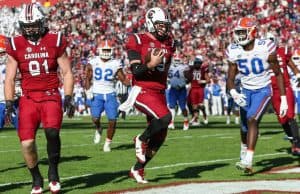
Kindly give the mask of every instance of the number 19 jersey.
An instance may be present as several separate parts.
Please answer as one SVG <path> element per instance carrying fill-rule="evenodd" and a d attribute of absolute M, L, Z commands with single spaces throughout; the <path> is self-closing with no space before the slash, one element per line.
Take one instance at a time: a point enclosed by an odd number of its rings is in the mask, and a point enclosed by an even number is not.
<path fill-rule="evenodd" d="M 115 92 L 114 83 L 114 79 L 118 70 L 122 68 L 120 61 L 118 60 L 113 59 L 105 62 L 101 60 L 102 59 L 98 56 L 95 57 L 90 59 L 88 63 L 92 66 L 93 72 L 93 84 L 92 89 L 93 93 L 102 94 L 106 94 L 110 93 Z"/>
<path fill-rule="evenodd" d="M 270 54 L 276 51 L 276 44 L 272 41 L 268 39 L 255 39 L 253 50 L 245 51 L 242 46 L 235 44 L 231 44 L 227 47 L 226 54 L 229 61 L 233 63 L 237 64 L 238 70 L 241 76 L 241 84 L 243 88 L 253 90 L 262 88 L 270 84 L 270 75 L 271 77 L 270 65 L 267 60 Z"/>

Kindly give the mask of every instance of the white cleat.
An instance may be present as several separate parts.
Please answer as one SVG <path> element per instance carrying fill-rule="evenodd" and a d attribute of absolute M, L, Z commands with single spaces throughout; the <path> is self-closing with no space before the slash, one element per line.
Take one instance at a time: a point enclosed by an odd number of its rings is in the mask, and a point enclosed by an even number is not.
<path fill-rule="evenodd" d="M 183 128 L 184 132 L 185 131 L 189 129 L 189 121 L 184 121 Z"/>
<path fill-rule="evenodd" d="M 51 181 L 49 184 L 49 189 L 51 193 L 52 194 L 58 194 L 60 192 L 61 188 L 61 187 L 60 183 L 55 181 Z"/>
<path fill-rule="evenodd" d="M 43 189 L 41 187 L 37 186 L 36 186 L 32 188 L 31 193 L 32 194 L 42 194 L 43 193 Z"/>
<path fill-rule="evenodd" d="M 148 181 L 144 179 L 144 168 L 138 170 L 134 170 L 134 167 L 132 167 L 129 173 L 129 175 L 130 177 L 135 179 L 137 183 L 145 184 L 149 182 Z"/>
<path fill-rule="evenodd" d="M 194 126 L 200 126 L 200 122 L 192 122 L 191 125 Z"/>
<path fill-rule="evenodd" d="M 98 130 L 95 131 L 94 140 L 94 144 L 99 144 L 101 139 L 101 135 Z"/>
<path fill-rule="evenodd" d="M 227 118 L 226 123 L 228 126 L 230 124 L 230 120 L 231 119 Z"/>
<path fill-rule="evenodd" d="M 174 123 L 172 122 L 168 125 L 168 129 L 175 129 Z"/>
<path fill-rule="evenodd" d="M 206 119 L 202 122 L 206 125 L 208 124 L 208 119 Z"/>
<path fill-rule="evenodd" d="M 103 151 L 106 152 L 111 152 L 111 148 L 110 147 L 111 141 L 109 142 L 110 141 L 106 141 L 103 147 Z"/>
<path fill-rule="evenodd" d="M 240 170 L 244 171 L 244 173 L 248 174 L 252 174 L 253 172 L 252 163 L 250 162 L 248 162 L 244 160 L 240 160 L 240 162 L 237 162 L 236 165 L 235 165 L 238 170 Z"/>
<path fill-rule="evenodd" d="M 146 162 L 146 154 L 147 144 L 141 141 L 139 138 L 140 135 L 136 136 L 134 139 L 135 145 L 136 157 L 139 162 L 143 164 L 144 163 Z"/>

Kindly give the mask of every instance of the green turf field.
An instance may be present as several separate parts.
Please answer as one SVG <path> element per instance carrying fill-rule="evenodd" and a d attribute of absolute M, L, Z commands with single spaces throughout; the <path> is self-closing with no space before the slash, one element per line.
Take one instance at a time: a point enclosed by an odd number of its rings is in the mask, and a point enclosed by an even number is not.
<path fill-rule="evenodd" d="M 300 178 L 300 174 L 269 174 L 261 173 L 276 167 L 294 166 L 299 164 L 299 158 L 289 155 L 290 143 L 283 139 L 284 135 L 274 115 L 265 115 L 261 125 L 260 136 L 254 158 L 254 165 L 255 175 L 246 177 L 241 171 L 236 170 L 234 164 L 238 161 L 240 145 L 238 125 L 225 125 L 226 117 L 210 117 L 208 126 L 195 127 L 187 131 L 181 131 L 182 118 L 178 116 L 176 124 L 178 129 L 169 131 L 168 138 L 155 158 L 149 164 L 146 169 L 146 179 L 150 181 L 149 185 L 159 185 L 173 182 L 192 181 L 202 181 L 237 180 L 270 179 Z M 116 134 L 112 146 L 112 152 L 105 154 L 102 150 L 104 136 L 99 146 L 93 143 L 94 130 L 88 117 L 77 117 L 73 120 L 65 119 L 61 132 L 62 144 L 62 156 L 59 169 L 62 183 L 63 193 L 90 193 L 119 190 L 146 186 L 136 184 L 133 180 L 128 178 L 128 171 L 135 161 L 133 138 L 136 134 L 140 133 L 145 126 L 145 118 L 141 116 L 134 116 L 119 121 Z M 16 133 L 13 129 L 6 129 L 0 132 L 0 193 L 13 193 L 18 194 L 29 193 L 31 189 L 31 178 L 21 155 L 19 142 Z M 40 168 L 44 177 L 47 178 L 47 158 L 44 133 L 39 129 L 37 137 L 40 161 Z M 49 182 L 45 181 L 44 189 Z"/>

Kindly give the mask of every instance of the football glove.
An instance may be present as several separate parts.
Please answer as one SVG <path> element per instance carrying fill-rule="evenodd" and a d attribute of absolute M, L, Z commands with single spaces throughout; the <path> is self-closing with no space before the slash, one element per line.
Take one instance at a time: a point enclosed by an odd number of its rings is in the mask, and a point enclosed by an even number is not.
<path fill-rule="evenodd" d="M 16 113 L 14 107 L 14 101 L 12 100 L 6 100 L 6 106 L 5 110 L 6 120 L 11 123 L 12 123 L 12 118 L 16 116 Z"/>
<path fill-rule="evenodd" d="M 242 107 L 246 106 L 246 97 L 245 95 L 240 93 L 235 90 L 237 89 L 231 89 L 230 92 L 230 94 L 236 104 Z"/>
<path fill-rule="evenodd" d="M 281 96 L 280 110 L 279 115 L 280 117 L 284 117 L 286 115 L 288 108 L 287 100 L 286 96 Z"/>
<path fill-rule="evenodd" d="M 71 95 L 65 95 L 64 100 L 64 112 L 66 112 L 66 115 L 70 118 L 72 118 L 73 117 L 75 112 L 75 108 L 73 100 Z"/>

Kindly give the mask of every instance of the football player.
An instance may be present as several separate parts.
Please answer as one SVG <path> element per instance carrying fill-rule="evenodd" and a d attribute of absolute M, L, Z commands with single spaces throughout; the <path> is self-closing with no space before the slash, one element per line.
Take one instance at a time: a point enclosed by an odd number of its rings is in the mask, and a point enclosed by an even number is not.
<path fill-rule="evenodd" d="M 6 70 L 5 66 L 7 59 L 6 46 L 6 42 L 7 40 L 5 36 L 1 35 L 0 36 L 0 129 L 4 129 L 3 128 L 5 124 L 6 117 L 5 112 L 5 106 L 4 87 L 5 74 Z M 17 129 L 18 120 L 17 115 L 18 115 L 17 112 L 15 105 L 14 106 L 14 110 L 16 114 L 13 114 L 12 117 L 7 119 L 8 121 L 12 122 L 13 126 Z M 17 102 L 16 100 L 15 104 Z"/>
<path fill-rule="evenodd" d="M 181 58 L 178 53 L 176 53 L 173 58 L 173 62 L 169 70 L 168 75 L 170 87 L 168 95 L 168 103 L 172 117 L 172 118 L 171 122 L 168 127 L 170 129 L 175 129 L 174 121 L 175 115 L 175 109 L 178 102 L 178 104 L 184 117 L 183 130 L 188 130 L 189 128 L 188 113 L 186 106 L 187 102 L 187 100 L 186 77 L 184 72 L 189 70 L 188 69 L 188 65 L 183 64 Z"/>
<path fill-rule="evenodd" d="M 270 74 L 272 73 L 276 77 L 280 95 L 281 102 L 279 108 L 279 117 L 285 117 L 288 107 L 285 91 L 282 73 L 281 74 L 276 52 L 276 44 L 272 41 L 268 39 L 256 39 L 256 22 L 254 18 L 250 17 L 245 17 L 240 19 L 239 19 L 233 33 L 234 40 L 235 42 L 230 44 L 227 48 L 226 53 L 229 65 L 228 71 L 227 88 L 236 103 L 240 106 L 241 118 L 241 131 L 242 149 L 247 149 L 244 155 L 241 156 L 241 160 L 236 163 L 236 167 L 246 173 L 252 173 L 252 165 L 253 157 L 258 135 L 258 129 L 259 123 L 268 104 L 271 98 L 271 83 Z M 241 73 L 241 81 L 242 91 L 238 92 L 235 88 L 234 82 L 237 73 Z"/>
<path fill-rule="evenodd" d="M 202 65 L 203 63 L 203 57 L 199 55 L 197 56 L 196 56 L 194 60 L 193 65 L 190 69 L 190 76 L 189 80 L 191 83 L 190 89 L 188 97 L 190 102 L 192 106 L 192 114 L 193 114 L 192 118 L 190 122 L 192 126 L 198 126 L 200 125 L 199 118 L 199 110 L 201 110 L 203 114 L 204 125 L 208 123 L 208 120 L 204 104 L 204 92 L 206 84 L 209 83 L 208 68 L 206 65 Z"/>
<path fill-rule="evenodd" d="M 287 136 L 289 137 L 292 144 L 291 149 L 291 154 L 300 156 L 300 148 L 299 129 L 298 125 L 295 119 L 295 99 L 292 87 L 291 88 L 290 77 L 288 71 L 288 66 L 293 72 L 295 76 L 300 78 L 300 72 L 293 62 L 289 62 L 291 56 L 288 50 L 287 46 L 277 46 L 277 58 L 279 62 L 280 69 L 283 75 L 284 83 L 288 106 L 287 114 L 283 117 L 279 117 L 280 111 L 280 101 L 281 103 L 280 92 L 278 86 L 277 80 L 275 76 L 272 76 L 271 79 L 273 94 L 271 99 L 273 107 L 276 113 L 279 122 L 282 126 Z M 277 44 L 276 38 L 272 33 L 268 33 L 266 38 L 270 39 Z"/>
<path fill-rule="evenodd" d="M 15 79 L 18 69 L 22 77 L 21 81 L 22 95 L 19 101 L 19 125 L 18 134 L 24 159 L 32 177 L 32 194 L 43 193 L 43 178 L 39 170 L 37 149 L 35 140 L 37 131 L 41 122 L 45 132 L 47 143 L 47 151 L 49 163 L 48 174 L 49 185 L 51 193 L 58 193 L 61 189 L 58 168 L 61 147 L 60 134 L 63 113 L 61 106 L 62 103 L 60 94 L 58 90 L 59 80 L 57 71 L 59 67 L 62 71 L 65 97 L 64 98 L 64 108 L 68 116 L 72 117 L 74 113 L 74 108 L 72 100 L 73 86 L 73 75 L 69 58 L 66 53 L 67 42 L 61 32 L 53 32 L 48 29 L 46 25 L 46 18 L 41 6 L 35 3 L 27 4 L 21 11 L 19 17 L 19 23 L 21 34 L 10 38 L 7 48 L 8 59 L 6 67 L 5 89 L 6 111 L 9 116 L 14 115 L 13 103 L 15 88 Z"/>
<path fill-rule="evenodd" d="M 166 85 L 168 72 L 170 67 L 172 57 L 175 51 L 175 45 L 173 37 L 170 31 L 171 23 L 169 14 L 164 9 L 157 7 L 155 7 L 148 10 L 145 15 L 147 32 L 143 33 L 130 34 L 127 38 L 126 47 L 133 77 L 133 87 L 128 97 L 139 111 L 145 114 L 147 118 L 148 124 L 147 128 L 140 134 L 134 137 L 137 162 L 131 169 L 129 175 L 139 183 L 145 183 L 149 182 L 144 178 L 144 168 L 154 156 L 161 146 L 166 138 L 168 125 L 171 121 L 172 117 L 170 112 L 167 106 L 165 94 Z M 150 51 L 150 61 L 146 62 L 145 59 Z"/>
<path fill-rule="evenodd" d="M 111 40 L 103 40 L 98 47 L 98 54 L 100 55 L 94 57 L 89 60 L 89 63 L 86 68 L 86 89 L 88 93 L 87 95 L 90 100 L 91 98 L 91 112 L 92 120 L 95 125 L 96 131 L 95 130 L 94 143 L 96 144 L 100 143 L 102 133 L 103 129 L 100 122 L 102 113 L 104 109 L 108 119 L 108 126 L 106 140 L 103 149 L 104 152 L 110 152 L 111 148 L 110 146 L 115 133 L 117 116 L 118 116 L 118 105 L 114 82 L 116 75 L 120 81 L 127 86 L 130 85 L 130 81 L 126 77 L 123 71 L 122 66 L 120 61 L 113 59 L 113 48 Z"/>

